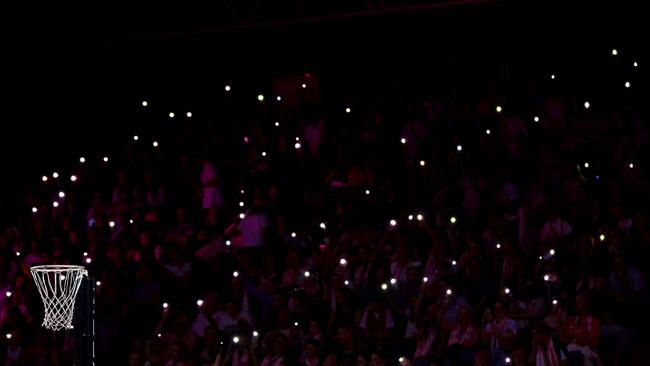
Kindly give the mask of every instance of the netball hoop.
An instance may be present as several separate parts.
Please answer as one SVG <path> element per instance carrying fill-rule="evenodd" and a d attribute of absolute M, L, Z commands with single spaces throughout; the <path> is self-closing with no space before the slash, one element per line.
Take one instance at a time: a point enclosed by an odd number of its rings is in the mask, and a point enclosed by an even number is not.
<path fill-rule="evenodd" d="M 75 366 L 82 366 L 94 365 L 94 283 L 90 279 L 87 271 L 83 266 L 69 265 L 42 265 L 29 268 L 33 277 L 44 305 L 44 316 L 42 325 L 46 328 L 56 331 L 65 330 L 74 330 L 74 342 Z"/>

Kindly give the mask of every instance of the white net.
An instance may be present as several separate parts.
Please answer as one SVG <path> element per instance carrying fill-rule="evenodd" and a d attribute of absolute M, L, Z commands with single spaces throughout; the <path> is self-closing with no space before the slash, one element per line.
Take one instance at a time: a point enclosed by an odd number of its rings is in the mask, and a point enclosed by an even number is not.
<path fill-rule="evenodd" d="M 72 323 L 75 299 L 78 291 L 80 287 L 83 276 L 87 276 L 87 272 L 85 268 L 81 266 L 63 265 L 46 265 L 44 266 L 35 266 L 30 268 L 31 272 L 44 304 L 45 315 L 42 325 L 46 328 L 57 331 L 63 329 L 73 329 Z"/>

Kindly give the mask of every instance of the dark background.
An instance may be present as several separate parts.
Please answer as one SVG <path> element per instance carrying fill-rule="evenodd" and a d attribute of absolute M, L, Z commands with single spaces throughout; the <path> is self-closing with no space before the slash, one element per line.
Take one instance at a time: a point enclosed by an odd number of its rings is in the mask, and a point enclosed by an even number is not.
<path fill-rule="evenodd" d="M 222 85 L 232 83 L 240 92 L 230 97 L 253 101 L 257 92 L 270 90 L 272 77 L 310 72 L 320 75 L 324 103 L 337 103 L 353 97 L 356 92 L 371 90 L 385 98 L 398 98 L 425 83 L 439 83 L 441 92 L 458 92 L 481 85 L 482 80 L 499 76 L 504 88 L 519 89 L 518 76 L 543 79 L 553 72 L 562 75 L 562 85 L 596 97 L 598 88 L 621 78 L 611 73 L 608 63 L 639 60 L 641 73 L 648 53 L 646 12 L 639 5 L 617 2 L 577 3 L 524 1 L 386 1 L 382 11 L 369 11 L 365 1 L 343 1 L 313 2 L 301 9 L 294 2 L 266 1 L 230 1 L 201 7 L 186 5 L 93 3 L 92 8 L 85 6 L 27 4 L 23 9 L 2 9 L 4 49 L 1 76 L 2 98 L 0 144 L 0 165 L 2 169 L 2 216 L 12 211 L 14 193 L 39 183 L 40 176 L 74 163 L 79 156 L 98 156 L 123 143 L 134 131 L 166 129 L 170 123 L 182 123 L 181 118 L 171 122 L 166 116 L 168 110 L 191 110 L 206 123 L 237 124 L 224 111 L 233 102 L 225 99 Z M 159 109 L 144 115 L 138 105 L 145 98 Z M 602 55 L 615 46 L 622 54 L 615 60 Z M 647 89 L 636 89 L 635 96 L 641 100 Z"/>

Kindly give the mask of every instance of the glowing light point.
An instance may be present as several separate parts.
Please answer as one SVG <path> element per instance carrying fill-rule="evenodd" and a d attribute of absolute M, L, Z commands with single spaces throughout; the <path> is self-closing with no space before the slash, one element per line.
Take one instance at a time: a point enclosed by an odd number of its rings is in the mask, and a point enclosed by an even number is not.
<path fill-rule="evenodd" d="M 638 67 L 638 63 L 635 61 L 633 64 L 633 65 L 635 68 Z"/>
<path fill-rule="evenodd" d="M 400 140 L 402 144 L 405 144 L 407 141 L 407 139 L 405 138 L 401 138 Z"/>
<path fill-rule="evenodd" d="M 456 266 L 457 264 L 458 263 L 454 260 L 452 260 L 451 264 L 453 265 L 451 266 Z"/>
<path fill-rule="evenodd" d="M 618 54 L 618 53 L 617 49 L 612 49 L 611 53 L 613 56 L 617 56 Z"/>
<path fill-rule="evenodd" d="M 418 221 L 422 221 L 423 220 L 423 216 L 422 214 L 418 214 L 416 217 L 416 218 Z"/>
<path fill-rule="evenodd" d="M 347 107 L 346 106 L 345 112 L 349 114 L 350 112 L 351 114 L 351 108 Z"/>
<path fill-rule="evenodd" d="M 109 159 L 106 155 L 104 158 L 103 156 L 103 162 L 105 162 L 105 163 L 109 161 Z"/>
<path fill-rule="evenodd" d="M 423 160 L 422 159 L 419 163 L 420 166 L 424 167 L 426 164 L 427 163 Z"/>
<path fill-rule="evenodd" d="M 393 285 L 395 285 L 397 282 L 396 278 L 391 278 L 390 280 L 390 284 Z"/>
<path fill-rule="evenodd" d="M 461 150 L 462 152 L 463 147 L 461 145 L 457 145 L 456 150 L 460 152 Z"/>
<path fill-rule="evenodd" d="M 451 289 L 447 289 L 446 292 L 447 295 L 451 295 L 452 294 L 452 290 Z"/>
<path fill-rule="evenodd" d="M 231 245 L 231 241 L 230 240 L 226 240 L 225 244 L 227 245 L 225 246 L 230 246 Z"/>
<path fill-rule="evenodd" d="M 233 336 L 233 343 L 237 344 L 238 342 L 239 344 L 239 337 L 235 336 L 234 338 Z"/>
<path fill-rule="evenodd" d="M 55 179 L 57 179 L 59 176 L 60 175 L 56 172 L 53 172 L 52 177 Z"/>
<path fill-rule="evenodd" d="M 116 224 L 115 223 L 112 219 L 110 222 L 109 220 L 109 226 L 110 228 L 114 228 Z"/>
<path fill-rule="evenodd" d="M 455 224 L 457 220 L 456 218 L 452 216 L 450 219 L 450 223 Z"/>
<path fill-rule="evenodd" d="M 6 293 L 6 297 L 11 297 L 12 296 L 12 292 L 11 291 L 7 291 Z"/>
<path fill-rule="evenodd" d="M 70 180 L 70 181 L 75 182 L 77 181 L 77 176 L 75 175 L 71 175 Z"/>
<path fill-rule="evenodd" d="M 630 88 L 631 84 L 629 81 L 626 81 L 625 84 L 625 88 Z"/>
<path fill-rule="evenodd" d="M 253 331 L 252 335 L 254 336 L 252 337 L 258 337 L 259 335 L 260 334 L 256 331 Z"/>
<path fill-rule="evenodd" d="M 501 248 L 501 244 L 499 243 L 496 244 L 496 249 L 500 249 Z"/>
<path fill-rule="evenodd" d="M 244 206 L 244 202 L 242 201 L 240 201 L 239 204 L 240 207 L 243 207 Z"/>
<path fill-rule="evenodd" d="M 174 118 L 175 117 L 175 113 L 174 112 L 170 112 L 169 114 L 169 118 Z"/>
<path fill-rule="evenodd" d="M 257 96 L 257 100 L 261 102 L 264 101 L 264 95 L 260 94 Z"/>
<path fill-rule="evenodd" d="M 384 292 L 385 291 L 388 289 L 388 285 L 386 283 L 382 283 L 381 288 Z"/>
<path fill-rule="evenodd" d="M 555 74 L 551 74 L 551 79 L 554 80 L 555 80 L 556 77 Z"/>
<path fill-rule="evenodd" d="M 246 215 L 244 213 L 240 213 L 239 216 L 240 219 L 244 219 Z"/>
<path fill-rule="evenodd" d="M 281 101 L 282 99 L 282 97 L 281 96 L 277 96 L 276 99 L 277 101 Z"/>
<path fill-rule="evenodd" d="M 92 259 L 91 258 L 87 258 L 86 257 L 85 262 L 88 264 L 92 263 Z"/>
<path fill-rule="evenodd" d="M 599 237 L 599 238 L 601 242 L 605 241 L 605 237 L 606 238 L 604 234 L 601 234 Z"/>
<path fill-rule="evenodd" d="M 304 273 L 304 277 L 307 278 L 311 277 L 309 276 L 311 275 L 309 271 L 305 271 Z"/>
<path fill-rule="evenodd" d="M 59 203 L 56 201 L 53 202 L 53 207 L 55 207 L 55 208 L 59 206 Z"/>
<path fill-rule="evenodd" d="M 37 213 L 38 212 L 38 208 L 36 207 L 32 207 L 32 213 Z"/>
<path fill-rule="evenodd" d="M 235 278 L 239 277 L 239 273 L 236 271 L 233 272 L 233 277 Z"/>
<path fill-rule="evenodd" d="M 65 196 L 65 192 L 61 191 L 58 193 L 59 198 L 64 198 Z"/>
<path fill-rule="evenodd" d="M 345 280 L 344 283 L 345 286 L 348 286 L 349 285 L 349 281 L 347 280 Z"/>
<path fill-rule="evenodd" d="M 135 135 L 134 134 L 133 139 L 134 141 L 138 141 L 139 140 L 139 136 Z"/>
<path fill-rule="evenodd" d="M 7 339 L 11 339 L 12 338 L 12 334 L 11 333 L 7 333 L 6 336 Z"/>
<path fill-rule="evenodd" d="M 101 286 L 101 281 L 96 281 L 96 286 Z"/>
<path fill-rule="evenodd" d="M 500 106 L 496 106 L 496 111 L 497 113 L 501 113 L 502 111 L 502 107 Z"/>
<path fill-rule="evenodd" d="M 555 255 L 555 250 L 553 249 L 552 248 L 549 252 L 549 253 L 551 256 Z"/>
<path fill-rule="evenodd" d="M 276 122 L 274 123 L 275 127 L 279 127 L 280 123 L 279 125 L 279 122 Z"/>
<path fill-rule="evenodd" d="M 395 226 L 397 225 L 397 221 L 393 219 L 391 219 L 389 223 L 390 225 L 394 227 Z"/>
<path fill-rule="evenodd" d="M 42 176 L 42 180 L 43 182 L 47 182 L 48 178 L 47 176 Z"/>
<path fill-rule="evenodd" d="M 201 307 L 203 305 L 204 301 L 202 299 L 198 299 L 200 300 L 197 300 L 196 305 L 197 303 L 197 306 Z"/>
<path fill-rule="evenodd" d="M 511 358 L 510 357 L 506 357 L 505 359 L 505 363 L 511 363 Z"/>
<path fill-rule="evenodd" d="M 143 107 L 147 107 L 148 106 L 148 102 L 145 100 L 143 100 L 141 104 L 142 104 Z"/>
<path fill-rule="evenodd" d="M 297 234 L 294 232 L 292 232 L 291 235 L 292 238 L 296 238 Z"/>
<path fill-rule="evenodd" d="M 589 163 L 587 162 L 585 162 L 584 165 L 585 168 L 589 168 Z"/>
<path fill-rule="evenodd" d="M 557 305 L 558 303 L 558 302 L 555 298 L 552 302 L 553 305 Z"/>
<path fill-rule="evenodd" d="M 152 145 L 154 146 L 152 147 L 158 147 L 159 145 L 160 144 L 156 141 L 153 141 Z"/>
<path fill-rule="evenodd" d="M 82 164 L 86 162 L 86 161 L 85 157 L 80 157 L 79 160 L 80 164 L 81 162 Z"/>
<path fill-rule="evenodd" d="M 505 288 L 504 291 L 505 294 L 509 294 L 510 293 L 510 289 L 509 288 Z"/>
<path fill-rule="evenodd" d="M 487 136 L 488 135 L 492 134 L 491 133 L 491 132 L 488 128 L 486 131 Z"/>
<path fill-rule="evenodd" d="M 295 149 L 299 150 L 301 148 L 301 144 L 298 142 L 296 142 L 294 146 L 295 148 Z"/>
<path fill-rule="evenodd" d="M 188 111 L 186 114 L 187 119 L 188 118 L 191 118 L 193 116 L 192 112 Z"/>
<path fill-rule="evenodd" d="M 426 277 L 423 277 L 423 283 L 427 283 L 429 281 L 428 277 L 424 276 Z"/>
<path fill-rule="evenodd" d="M 319 225 L 321 229 L 325 230 L 326 228 L 326 224 L 324 223 L 320 223 L 320 225 Z"/>
<path fill-rule="evenodd" d="M 342 265 L 343 266 L 347 265 L 347 260 L 345 258 L 341 258 L 339 262 L 341 266 Z"/>
<path fill-rule="evenodd" d="M 544 281 L 549 281 L 550 280 L 550 276 L 548 275 L 544 275 Z"/>
<path fill-rule="evenodd" d="M 537 116 L 535 116 L 534 119 L 535 122 L 539 122 L 540 120 L 541 119 Z"/>
<path fill-rule="evenodd" d="M 307 86 L 304 82 L 301 86 L 304 90 Z"/>
<path fill-rule="evenodd" d="M 584 107 L 585 109 L 589 109 L 590 107 L 590 103 L 589 101 L 585 101 L 584 103 Z"/>
<path fill-rule="evenodd" d="M 227 92 L 231 91 L 231 86 L 229 85 L 225 85 L 224 90 Z"/>
<path fill-rule="evenodd" d="M 634 168 L 634 164 L 633 163 L 629 163 L 629 165 L 628 165 L 630 169 L 633 169 Z"/>
<path fill-rule="evenodd" d="M 365 190 L 365 194 L 368 195 L 370 195 L 370 190 Z"/>

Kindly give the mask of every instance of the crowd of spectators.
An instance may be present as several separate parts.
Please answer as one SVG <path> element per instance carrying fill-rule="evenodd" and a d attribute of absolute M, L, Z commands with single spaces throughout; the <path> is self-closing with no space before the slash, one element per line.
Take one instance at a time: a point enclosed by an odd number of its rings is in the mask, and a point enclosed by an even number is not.
<path fill-rule="evenodd" d="M 48 173 L 37 192 L 27 194 L 17 220 L 0 234 L 0 324 L 3 340 L 1 360 L 7 365 L 72 365 L 72 332 L 53 333 L 41 327 L 42 303 L 28 269 L 35 264 L 84 264 L 96 282 L 96 346 L 99 365 L 217 366 L 560 365 L 634 364 L 635 346 L 648 338 L 647 296 L 643 263 L 650 253 L 648 177 L 641 158 L 647 155 L 648 132 L 637 110 L 613 103 L 586 105 L 580 97 L 520 90 L 517 100 L 529 100 L 515 107 L 508 95 L 488 94 L 460 99 L 439 93 L 402 100 L 396 107 L 361 99 L 344 106 L 309 105 L 290 114 L 249 120 L 236 138 L 239 156 L 220 156 L 212 146 L 196 147 L 193 139 L 209 131 L 183 127 L 151 146 L 141 137 L 103 159 L 87 157 L 56 179 Z"/>

